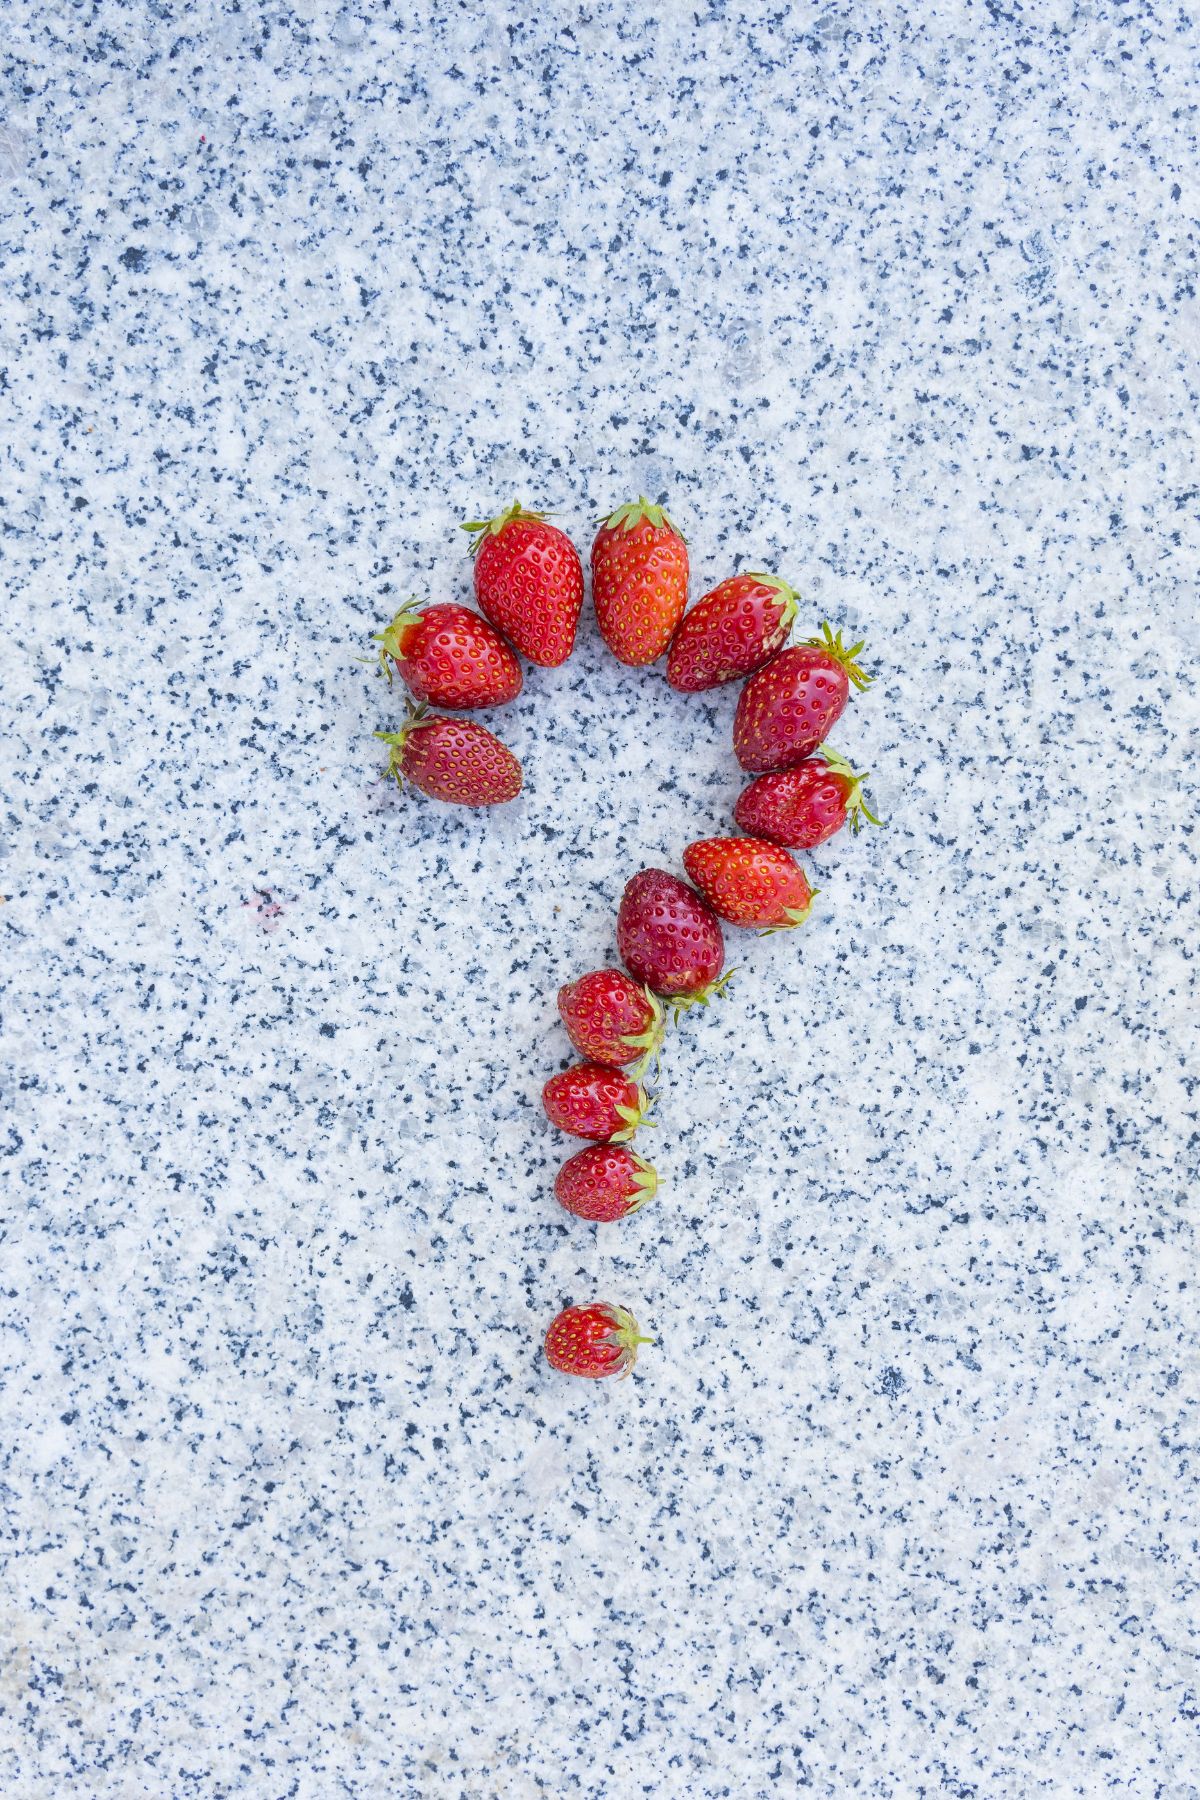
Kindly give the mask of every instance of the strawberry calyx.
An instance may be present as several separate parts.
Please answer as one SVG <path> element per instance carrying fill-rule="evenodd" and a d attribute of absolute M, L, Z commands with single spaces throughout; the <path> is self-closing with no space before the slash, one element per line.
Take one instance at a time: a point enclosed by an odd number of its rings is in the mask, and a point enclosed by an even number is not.
<path fill-rule="evenodd" d="M 635 1367 L 639 1345 L 653 1343 L 655 1339 L 640 1334 L 637 1322 L 632 1314 L 625 1308 L 609 1304 L 606 1309 L 614 1321 L 609 1340 L 618 1353 L 623 1378 Z"/>
<path fill-rule="evenodd" d="M 824 762 L 831 772 L 847 780 L 850 784 L 844 802 L 847 816 L 853 832 L 858 833 L 863 818 L 878 828 L 883 823 L 867 806 L 864 791 L 864 784 L 868 776 L 867 772 L 856 772 L 848 760 L 830 745 L 824 744 L 814 754 Z"/>
<path fill-rule="evenodd" d="M 794 929 L 806 923 L 811 914 L 815 899 L 821 890 L 811 888 L 808 900 L 804 906 L 785 909 L 784 920 L 777 924 L 764 928 L 758 935 L 767 936 L 782 931 Z"/>
<path fill-rule="evenodd" d="M 598 520 L 600 526 L 607 529 L 630 531 L 644 521 L 657 529 L 668 529 L 682 537 L 662 506 L 650 502 L 643 494 L 636 502 L 632 502 L 618 508 L 605 518 Z"/>
<path fill-rule="evenodd" d="M 843 668 L 851 684 L 857 691 L 861 691 L 871 684 L 873 678 L 862 670 L 856 659 L 865 648 L 865 640 L 861 640 L 848 647 L 844 645 L 840 628 L 835 634 L 828 623 L 823 621 L 819 635 L 805 640 L 808 646 L 820 649 Z"/>
<path fill-rule="evenodd" d="M 787 632 L 790 628 L 798 612 L 800 603 L 799 596 L 791 586 L 780 577 L 760 571 L 746 571 L 746 578 L 757 582 L 773 591 L 783 606 L 783 612 L 779 624 Z"/>
<path fill-rule="evenodd" d="M 658 1183 L 657 1171 L 644 1159 L 631 1151 L 636 1167 L 634 1178 L 635 1185 L 640 1191 L 629 1207 L 625 1217 L 639 1209 L 656 1194 Z"/>
<path fill-rule="evenodd" d="M 689 993 L 672 996 L 669 1001 L 674 1021 L 678 1022 L 683 1013 L 697 1006 L 707 1006 L 715 998 L 723 995 L 730 981 L 737 971 L 735 967 L 726 970 L 719 978 Z"/>
<path fill-rule="evenodd" d="M 630 1078 L 640 1082 L 652 1062 L 658 1065 L 666 1028 L 665 1013 L 659 998 L 645 985 L 642 990 L 651 1008 L 651 1020 L 642 1033 L 630 1033 L 623 1036 L 620 1041 L 629 1048 L 643 1052 L 630 1071 Z"/>
<path fill-rule="evenodd" d="M 405 720 L 400 729 L 394 732 L 374 731 L 373 736 L 390 746 L 389 761 L 381 779 L 394 778 L 402 790 L 404 785 L 402 766 L 403 751 L 414 729 L 426 720 L 429 710 L 424 702 L 414 704 L 409 701 Z"/>
<path fill-rule="evenodd" d="M 372 641 L 379 644 L 378 660 L 390 686 L 393 680 L 393 663 L 401 660 L 404 654 L 404 645 L 423 616 L 420 610 L 423 603 L 414 597 L 400 607 L 383 631 L 372 634 Z"/>
<path fill-rule="evenodd" d="M 490 536 L 499 534 L 507 524 L 518 518 L 532 522 L 544 521 L 549 514 L 525 508 L 518 500 L 507 509 L 490 520 L 464 522 L 460 528 L 474 536 L 470 548 L 472 556 L 476 555 L 485 540 Z"/>
<path fill-rule="evenodd" d="M 651 1128 L 657 1123 L 650 1116 L 654 1104 L 653 1099 L 639 1083 L 637 1087 L 636 1103 L 631 1106 L 617 1105 L 615 1109 L 618 1115 L 624 1122 L 622 1128 L 612 1134 L 610 1141 L 616 1143 L 625 1143 L 632 1139 L 639 1128 Z"/>

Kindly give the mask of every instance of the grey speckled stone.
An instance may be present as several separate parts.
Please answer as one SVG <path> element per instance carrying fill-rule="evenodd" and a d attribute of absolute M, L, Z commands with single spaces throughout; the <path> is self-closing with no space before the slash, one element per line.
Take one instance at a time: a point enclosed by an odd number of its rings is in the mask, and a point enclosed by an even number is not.
<path fill-rule="evenodd" d="M 0 85 L 0 574 L 4 582 L 4 1185 L 0 1325 L 0 1790 L 8 1800 L 823 1796 L 1196 1800 L 1197 1747 L 1194 1039 L 1197 575 L 1195 22 L 1163 5 L 802 7 L 239 7 L 27 1 L 7 9 Z M 539 1114 L 540 1082 L 565 1060 L 554 989 L 612 952 L 614 903 L 628 874 L 727 824 L 740 781 L 728 745 L 734 690 L 689 701 L 609 660 L 587 613 L 577 656 L 493 721 L 526 762 L 527 795 L 500 817 L 465 817 L 384 789 L 371 733 L 400 706 L 356 659 L 399 596 L 470 593 L 460 519 L 520 497 L 552 506 L 585 547 L 595 513 L 642 490 L 669 499 L 690 537 L 698 590 L 739 565 L 778 567 L 823 615 L 868 634 L 879 685 L 854 703 L 837 741 L 866 767 L 887 827 L 811 857 L 823 895 L 802 939 L 738 940 L 734 992 L 671 1047 L 655 1145 L 663 1195 L 623 1229 L 567 1221 L 549 1193 L 564 1148 Z M 547 1372 L 536 1345 L 557 1305 L 601 1293 L 630 1304 L 658 1340 L 630 1382 L 586 1389 Z"/>

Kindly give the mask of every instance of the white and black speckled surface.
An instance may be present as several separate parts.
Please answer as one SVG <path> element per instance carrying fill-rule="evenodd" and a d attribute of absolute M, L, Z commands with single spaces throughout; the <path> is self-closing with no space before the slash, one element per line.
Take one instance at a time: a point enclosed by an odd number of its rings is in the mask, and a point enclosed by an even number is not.
<path fill-rule="evenodd" d="M 7 11 L 0 74 L 0 570 L 4 583 L 4 1186 L 0 1318 L 0 1790 L 8 1800 L 829 1796 L 1196 1800 L 1198 1772 L 1194 1071 L 1197 474 L 1195 21 L 1166 5 L 762 6 L 479 8 L 208 7 L 29 0 Z M 778 567 L 826 615 L 868 634 L 880 678 L 837 737 L 866 766 L 889 828 L 812 856 L 823 894 L 803 940 L 739 941 L 735 992 L 673 1047 L 655 1145 L 663 1195 L 624 1228 L 566 1221 L 549 1192 L 565 1150 L 539 1114 L 539 1084 L 565 1057 L 554 989 L 607 955 L 622 881 L 726 823 L 739 783 L 728 745 L 734 690 L 690 701 L 608 659 L 589 620 L 567 669 L 537 673 L 498 727 L 526 761 L 527 797 L 499 817 L 464 817 L 383 789 L 371 732 L 399 709 L 355 657 L 399 596 L 470 592 L 459 520 L 514 498 L 553 506 L 584 548 L 595 513 L 642 490 L 672 502 L 706 585 L 738 565 Z M 558 1304 L 599 1293 L 630 1304 L 659 1341 L 630 1382 L 586 1388 L 548 1374 L 536 1344 Z"/>

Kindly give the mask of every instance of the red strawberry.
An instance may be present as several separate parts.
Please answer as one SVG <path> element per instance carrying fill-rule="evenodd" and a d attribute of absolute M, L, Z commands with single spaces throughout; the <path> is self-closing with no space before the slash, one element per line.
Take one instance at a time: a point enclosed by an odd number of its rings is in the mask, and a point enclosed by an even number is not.
<path fill-rule="evenodd" d="M 542 513 L 525 510 L 519 502 L 492 520 L 468 523 L 462 528 L 475 535 L 473 542 L 475 595 L 482 613 L 533 663 L 547 667 L 561 666 L 571 654 L 583 598 L 583 576 L 579 555 L 564 532 L 547 522 Z"/>
<path fill-rule="evenodd" d="M 811 888 L 802 870 L 784 848 L 755 838 L 713 838 L 694 842 L 683 851 L 684 867 L 720 917 L 742 927 L 764 927 L 771 931 L 801 925 L 808 918 L 816 890 Z"/>
<path fill-rule="evenodd" d="M 738 701 L 734 724 L 734 748 L 740 764 L 749 771 L 774 771 L 793 767 L 805 760 L 825 739 L 846 707 L 851 685 L 862 690 L 870 681 L 854 660 L 863 647 L 862 641 L 846 648 L 825 623 L 820 637 L 781 652 L 747 682 Z"/>
<path fill-rule="evenodd" d="M 386 774 L 393 775 L 401 787 L 405 780 L 435 799 L 472 806 L 481 806 L 512 800 L 522 788 L 521 763 L 493 734 L 474 721 L 429 714 L 423 706 L 412 707 L 402 729 L 394 733 L 378 731 L 374 735 L 392 747 Z"/>
<path fill-rule="evenodd" d="M 651 504 L 644 498 L 615 510 L 600 526 L 591 551 L 593 598 L 599 628 L 607 645 L 620 662 L 635 667 L 650 665 L 667 650 L 686 607 L 689 561 L 686 544 L 661 507 Z"/>
<path fill-rule="evenodd" d="M 664 1033 L 664 1012 L 656 996 L 647 988 L 638 985 L 622 971 L 603 968 L 560 988 L 557 1006 L 573 1046 L 589 1061 L 619 1066 L 638 1061 L 644 1068 L 659 1051 Z"/>
<path fill-rule="evenodd" d="M 457 604 L 435 604 L 423 607 L 415 600 L 401 607 L 385 630 L 377 635 L 380 661 L 391 682 L 393 665 L 417 700 L 452 708 L 473 708 L 504 704 L 521 692 L 522 674 L 518 658 L 490 624 L 478 614 Z"/>
<path fill-rule="evenodd" d="M 646 868 L 630 880 L 624 889 L 618 913 L 617 939 L 620 955 L 636 979 L 661 994 L 674 997 L 676 1013 L 688 1005 L 706 1002 L 723 988 L 729 977 L 720 978 L 725 956 L 721 927 L 710 909 L 691 888 L 666 871 Z"/>
<path fill-rule="evenodd" d="M 640 1335 L 636 1319 L 624 1308 L 600 1302 L 584 1307 L 568 1307 L 557 1316 L 547 1331 L 544 1347 L 546 1358 L 557 1371 L 590 1378 L 625 1375 L 634 1367 L 639 1345 L 655 1341 Z"/>
<path fill-rule="evenodd" d="M 746 573 L 726 580 L 700 599 L 683 620 L 671 645 L 666 674 L 669 684 L 682 691 L 694 693 L 747 675 L 764 664 L 785 642 L 798 607 L 798 597 L 787 583 L 770 574 Z"/>
<path fill-rule="evenodd" d="M 650 1165 L 623 1144 L 608 1144 L 589 1147 L 573 1155 L 560 1170 L 554 1184 L 555 1195 L 566 1210 L 581 1218 L 601 1222 L 611 1222 L 629 1216 L 655 1194 L 658 1176 Z"/>
<path fill-rule="evenodd" d="M 629 1140 L 647 1118 L 649 1104 L 645 1091 L 635 1082 L 616 1070 L 596 1063 L 580 1063 L 551 1077 L 543 1088 L 543 1107 L 552 1124 L 572 1135 L 601 1142 Z"/>
<path fill-rule="evenodd" d="M 795 848 L 813 848 L 830 839 L 849 820 L 856 833 L 863 817 L 876 826 L 881 822 L 868 808 L 862 791 L 866 776 L 856 774 L 849 763 L 827 744 L 794 768 L 758 776 L 741 794 L 733 811 L 736 822 L 747 833 Z"/>

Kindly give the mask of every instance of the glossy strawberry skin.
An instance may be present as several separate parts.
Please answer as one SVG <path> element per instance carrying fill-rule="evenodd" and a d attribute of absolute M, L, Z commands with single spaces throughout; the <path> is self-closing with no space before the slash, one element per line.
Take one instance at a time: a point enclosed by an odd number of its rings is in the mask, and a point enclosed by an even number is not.
<path fill-rule="evenodd" d="M 538 515 L 518 508 L 474 528 L 484 533 L 476 542 L 474 578 L 476 600 L 484 616 L 530 661 L 544 667 L 556 667 L 568 660 L 573 648 L 583 597 L 583 575 L 579 555 L 565 533 Z"/>
<path fill-rule="evenodd" d="M 417 711 L 401 732 L 374 734 L 393 746 L 388 770 L 402 786 L 406 780 L 433 799 L 474 807 L 506 802 L 516 797 L 523 785 L 520 761 L 490 732 L 476 721 Z"/>
<path fill-rule="evenodd" d="M 638 1084 L 614 1069 L 595 1063 L 581 1063 L 550 1077 L 543 1089 L 543 1108 L 552 1124 L 571 1135 L 598 1142 L 607 1142 L 631 1137 L 646 1110 L 645 1096 Z"/>
<path fill-rule="evenodd" d="M 636 1362 L 638 1345 L 652 1340 L 639 1336 L 637 1322 L 626 1309 L 605 1303 L 596 1303 L 583 1307 L 569 1307 L 560 1312 L 548 1329 L 543 1350 L 552 1367 L 561 1372 L 593 1379 L 626 1375 Z"/>
<path fill-rule="evenodd" d="M 711 910 L 695 892 L 671 874 L 660 869 L 644 869 L 625 886 L 618 914 L 617 939 L 620 955 L 633 976 L 655 992 L 669 996 L 690 996 L 710 987 L 720 977 L 724 962 L 724 944 L 720 925 Z"/>
<path fill-rule="evenodd" d="M 783 929 L 805 922 L 815 894 L 803 872 L 784 848 L 756 838 L 716 838 L 696 841 L 683 851 L 684 866 L 715 912 L 729 922 L 742 927 Z"/>
<path fill-rule="evenodd" d="M 420 607 L 403 607 L 380 636 L 381 657 L 386 667 L 390 661 L 417 700 L 455 709 L 469 709 L 504 704 L 518 696 L 522 687 L 522 671 L 517 657 L 488 621 L 470 609 L 449 602 Z"/>
<path fill-rule="evenodd" d="M 655 997 L 622 971 L 604 968 L 586 975 L 560 989 L 556 1003 L 573 1046 L 585 1060 L 620 1067 L 653 1053 L 662 1037 L 662 1010 Z"/>
<path fill-rule="evenodd" d="M 657 1181 L 651 1166 L 624 1145 L 606 1144 L 593 1146 L 577 1152 L 560 1169 L 554 1185 L 555 1194 L 562 1206 L 577 1217 L 598 1222 L 615 1222 L 638 1210 L 655 1192 Z"/>
<path fill-rule="evenodd" d="M 681 691 L 698 692 L 748 675 L 766 663 L 785 642 L 799 603 L 792 589 L 776 577 L 749 572 L 727 579 L 701 598 L 685 616 L 671 645 L 666 671 L 669 684 Z"/>
<path fill-rule="evenodd" d="M 794 768 L 762 775 L 748 785 L 739 797 L 734 810 L 735 822 L 748 834 L 793 848 L 814 848 L 829 840 L 852 818 L 856 827 L 860 811 L 876 823 L 861 799 L 862 781 L 847 765 L 833 767 L 822 752 L 816 752 Z"/>
<path fill-rule="evenodd" d="M 625 666 L 642 667 L 655 662 L 667 649 L 686 608 L 689 561 L 686 543 L 662 510 L 643 500 L 619 509 L 602 524 L 593 543 L 591 558 L 593 598 L 599 629 L 610 650 Z"/>

